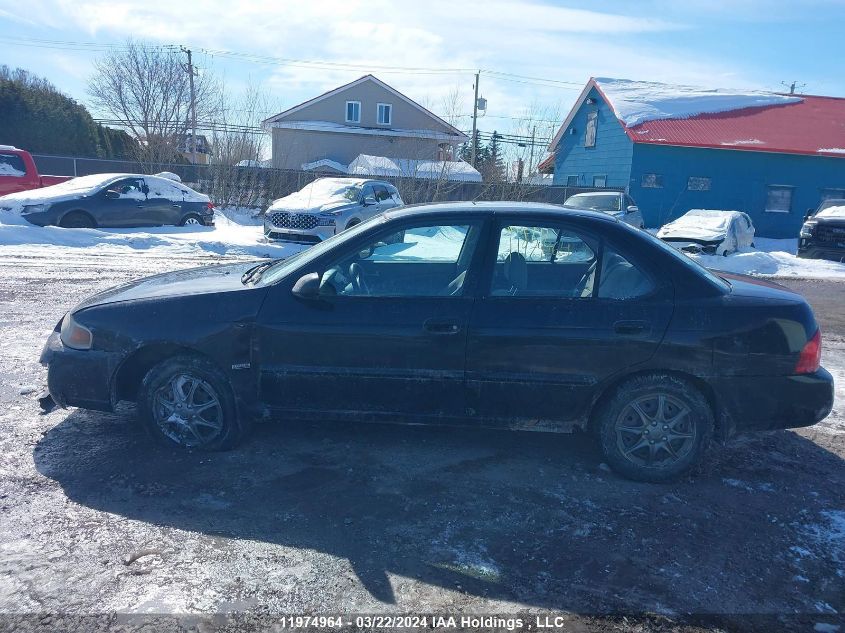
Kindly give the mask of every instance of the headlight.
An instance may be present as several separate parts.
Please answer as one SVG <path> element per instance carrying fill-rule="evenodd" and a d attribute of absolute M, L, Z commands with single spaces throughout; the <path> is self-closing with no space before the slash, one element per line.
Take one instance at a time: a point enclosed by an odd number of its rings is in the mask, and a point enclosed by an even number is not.
<path fill-rule="evenodd" d="M 91 348 L 93 339 L 92 332 L 87 328 L 77 323 L 70 312 L 63 318 L 60 334 L 60 338 L 63 345 L 71 349 L 86 350 Z"/>
<path fill-rule="evenodd" d="M 24 214 L 37 213 L 45 211 L 49 208 L 50 204 L 38 204 L 34 205 L 25 205 L 20 213 Z"/>
<path fill-rule="evenodd" d="M 816 222 L 805 222 L 802 226 L 800 230 L 800 237 L 809 238 L 813 236 L 813 231 L 816 225 Z"/>

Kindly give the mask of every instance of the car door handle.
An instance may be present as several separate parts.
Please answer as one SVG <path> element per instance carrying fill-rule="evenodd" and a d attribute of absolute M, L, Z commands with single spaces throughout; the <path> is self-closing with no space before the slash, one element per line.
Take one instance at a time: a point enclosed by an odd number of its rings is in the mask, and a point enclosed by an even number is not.
<path fill-rule="evenodd" d="M 453 321 L 440 320 L 436 319 L 428 319 L 423 325 L 425 331 L 432 334 L 441 335 L 452 335 L 457 334 L 460 330 L 459 324 Z"/>
<path fill-rule="evenodd" d="M 635 335 L 644 333 L 649 327 L 648 322 L 632 320 L 628 321 L 622 320 L 614 323 L 613 327 L 615 332 L 622 335 Z"/>

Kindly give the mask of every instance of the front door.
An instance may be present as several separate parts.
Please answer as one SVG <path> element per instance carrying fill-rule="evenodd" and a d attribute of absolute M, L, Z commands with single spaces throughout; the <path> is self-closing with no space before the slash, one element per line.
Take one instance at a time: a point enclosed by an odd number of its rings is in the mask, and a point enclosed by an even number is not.
<path fill-rule="evenodd" d="M 96 208 L 92 208 L 98 226 L 111 227 L 127 227 L 138 226 L 144 223 L 148 204 L 144 181 L 140 178 L 128 178 L 113 182 L 102 191 L 98 193 L 95 204 Z"/>
<path fill-rule="evenodd" d="M 258 320 L 255 356 L 259 364 L 261 399 L 273 409 L 295 413 L 364 414 L 373 419 L 388 419 L 395 414 L 430 420 L 440 420 L 465 414 L 464 374 L 466 334 L 473 301 L 468 290 L 482 223 L 462 221 L 433 223 L 407 224 L 401 229 L 367 235 L 314 263 L 314 270 L 298 270 L 293 277 L 315 272 L 321 275 L 321 298 L 312 300 L 296 299 L 289 291 L 296 279 L 288 279 L 271 288 Z"/>
<path fill-rule="evenodd" d="M 672 314 L 672 290 L 600 236 L 588 235 L 567 225 L 543 219 L 528 223 L 522 219 L 512 222 L 502 221 L 495 229 L 493 250 L 487 268 L 489 288 L 474 305 L 467 342 L 467 378 L 469 405 L 482 419 L 514 428 L 541 429 L 564 429 L 583 418 L 599 385 L 618 372 L 649 359 L 658 347 Z"/>

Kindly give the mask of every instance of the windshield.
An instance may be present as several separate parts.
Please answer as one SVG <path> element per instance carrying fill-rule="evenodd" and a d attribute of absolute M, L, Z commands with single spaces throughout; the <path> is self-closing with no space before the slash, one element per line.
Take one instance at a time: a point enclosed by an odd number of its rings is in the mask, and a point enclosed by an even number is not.
<path fill-rule="evenodd" d="M 658 247 L 688 268 L 705 277 L 711 282 L 723 290 L 729 290 L 730 284 L 726 281 L 683 253 L 658 238 L 647 231 L 635 229 L 624 223 L 619 223 L 623 228 L 644 236 Z"/>
<path fill-rule="evenodd" d="M 567 199 L 563 206 L 569 208 L 590 209 L 605 212 L 615 212 L 621 210 L 621 197 L 618 195 L 596 194 L 578 194 Z"/>
<path fill-rule="evenodd" d="M 815 215 L 824 210 L 834 207 L 845 207 L 845 199 L 828 199 L 821 203 L 821 204 L 814 214 Z"/>
<path fill-rule="evenodd" d="M 352 227 L 290 257 L 279 261 L 263 272 L 258 283 L 265 285 L 272 284 L 282 279 L 296 269 L 306 265 L 330 250 L 335 246 L 355 237 L 370 228 L 375 224 L 382 222 L 384 218 L 383 214 L 378 214 Z"/>

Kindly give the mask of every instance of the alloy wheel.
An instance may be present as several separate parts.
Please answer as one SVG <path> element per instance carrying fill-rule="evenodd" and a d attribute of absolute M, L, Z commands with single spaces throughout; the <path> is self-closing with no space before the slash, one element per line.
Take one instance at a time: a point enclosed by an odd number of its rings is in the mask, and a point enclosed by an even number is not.
<path fill-rule="evenodd" d="M 185 373 L 178 373 L 154 393 L 153 414 L 155 422 L 163 434 L 172 441 L 184 447 L 195 448 L 206 445 L 218 438 L 223 430 L 224 414 L 218 394 L 208 382 L 196 376 Z"/>
<path fill-rule="evenodd" d="M 666 393 L 658 392 L 640 397 L 626 405 L 617 419 L 614 427 L 618 449 L 627 460 L 640 467 L 657 467 L 671 465 L 686 457 L 695 445 L 696 429 L 690 407 L 677 398 Z"/>
<path fill-rule="evenodd" d="M 200 221 L 196 218 L 194 217 L 189 217 L 184 221 L 183 225 L 188 226 L 193 226 L 200 225 Z"/>

